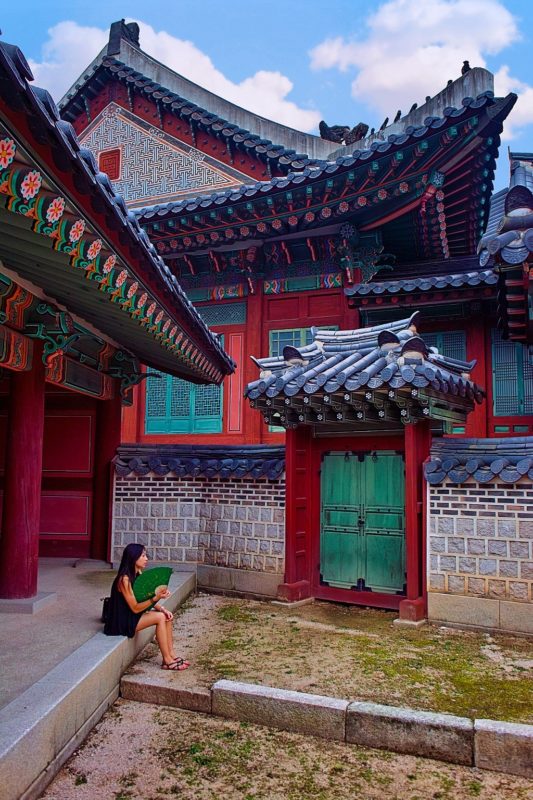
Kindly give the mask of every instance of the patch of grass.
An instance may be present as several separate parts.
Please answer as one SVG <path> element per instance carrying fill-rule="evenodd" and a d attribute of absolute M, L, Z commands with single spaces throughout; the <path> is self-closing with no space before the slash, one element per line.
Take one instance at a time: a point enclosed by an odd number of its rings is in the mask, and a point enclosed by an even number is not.
<path fill-rule="evenodd" d="M 79 786 L 82 785 L 87 784 L 87 778 L 85 774 L 78 774 L 76 777 L 74 782 L 75 786 Z"/>
<path fill-rule="evenodd" d="M 232 651 L 237 649 L 240 647 L 240 643 L 234 638 L 230 638 L 224 639 L 218 645 L 221 650 L 227 650 Z"/>
<path fill-rule="evenodd" d="M 120 777 L 119 782 L 123 787 L 128 788 L 135 786 L 136 780 L 138 775 L 135 771 L 131 771 L 126 773 Z"/>
<path fill-rule="evenodd" d="M 532 641 L 503 636 L 430 627 L 414 631 L 396 628 L 392 624 L 395 612 L 363 609 L 319 602 L 296 609 L 287 609 L 256 601 L 225 599 L 217 609 L 219 638 L 197 657 L 196 663 L 205 673 L 206 682 L 222 678 L 232 678 L 288 688 L 301 688 L 321 694 L 452 713 L 463 716 L 497 718 L 510 721 L 533 722 L 533 670 L 528 669 L 528 661 L 533 659 Z M 486 653 L 488 642 L 498 656 L 490 659 Z M 327 630 L 312 627 L 309 622 L 328 626 Z"/>
<path fill-rule="evenodd" d="M 166 746 L 158 752 L 168 763 L 179 763 L 185 774 L 194 779 L 202 777 L 212 780 L 230 773 L 235 775 L 246 774 L 247 766 L 250 757 L 257 747 L 247 730 L 226 730 L 218 731 L 214 737 L 203 741 L 198 740 L 188 743 L 170 738 Z"/>
<path fill-rule="evenodd" d="M 226 622 L 237 622 L 241 623 L 256 622 L 258 621 L 257 616 L 244 606 L 236 604 L 231 604 L 220 607 L 217 611 L 217 616 L 222 620 Z"/>

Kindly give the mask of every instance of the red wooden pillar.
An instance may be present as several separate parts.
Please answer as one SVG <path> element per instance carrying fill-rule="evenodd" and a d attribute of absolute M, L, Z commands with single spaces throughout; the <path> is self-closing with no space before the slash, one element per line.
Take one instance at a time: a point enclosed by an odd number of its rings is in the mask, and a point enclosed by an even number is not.
<path fill-rule="evenodd" d="M 311 501 L 310 494 L 311 442 L 310 427 L 302 426 L 288 431 L 286 435 L 286 497 L 285 582 L 278 587 L 278 595 L 289 601 L 295 601 L 311 596 L 311 535 L 309 510 Z"/>
<path fill-rule="evenodd" d="M 100 401 L 97 405 L 95 447 L 93 507 L 91 546 L 91 557 L 103 560 L 108 559 L 108 546 L 111 527 L 110 523 L 112 511 L 111 482 L 112 473 L 111 462 L 121 441 L 121 397 L 119 395 L 112 400 Z"/>
<path fill-rule="evenodd" d="M 268 354 L 261 352 L 261 335 L 263 328 L 263 305 L 262 282 L 256 280 L 255 287 L 256 293 L 248 295 L 247 304 L 246 338 L 245 347 L 245 363 L 243 367 L 243 380 L 245 386 L 258 378 L 257 366 L 252 362 L 250 355 L 260 357 Z M 245 433 L 247 443 L 257 443 L 261 442 L 267 429 L 261 414 L 250 408 L 249 403 L 245 403 L 243 407 L 243 429 Z"/>
<path fill-rule="evenodd" d="M 132 387 L 132 404 L 129 406 L 124 406 L 122 410 L 122 429 L 120 441 L 124 443 L 134 443 L 139 441 L 139 433 L 141 432 L 139 424 L 139 419 L 141 415 L 141 404 L 140 400 L 141 388 L 139 384 Z M 143 392 L 146 384 L 144 380 L 143 385 Z"/>
<path fill-rule="evenodd" d="M 41 341 L 33 341 L 33 364 L 30 372 L 11 372 L 8 418 L 8 429 L 5 458 L 6 470 L 5 474 L 2 527 L 2 536 L 0 540 L 0 594 L 2 598 L 17 599 L 34 597 L 37 593 L 39 539 L 45 396 L 45 369 L 42 359 L 43 349 Z"/>
<path fill-rule="evenodd" d="M 405 505 L 407 586 L 406 599 L 402 600 L 399 605 L 400 619 L 413 622 L 423 619 L 426 613 L 426 591 L 424 578 L 425 572 L 424 568 L 426 545 L 423 526 L 424 516 L 424 481 L 422 471 L 422 464 L 429 454 L 431 438 L 429 422 L 421 421 L 416 424 L 408 424 L 405 429 Z"/>
<path fill-rule="evenodd" d="M 485 341 L 486 337 L 486 329 L 483 317 L 474 317 L 466 328 L 467 338 L 467 360 L 476 359 L 477 363 L 472 372 L 471 379 L 488 392 L 490 378 L 487 374 L 487 365 Z M 487 400 L 480 405 L 474 403 L 474 410 L 468 415 L 465 432 L 466 436 L 476 438 L 485 438 L 488 434 L 488 421 Z"/>

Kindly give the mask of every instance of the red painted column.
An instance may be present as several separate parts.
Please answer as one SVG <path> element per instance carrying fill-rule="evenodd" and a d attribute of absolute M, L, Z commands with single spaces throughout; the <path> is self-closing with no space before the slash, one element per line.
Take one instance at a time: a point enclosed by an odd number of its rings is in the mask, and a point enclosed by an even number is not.
<path fill-rule="evenodd" d="M 252 355 L 257 358 L 268 355 L 261 351 L 261 335 L 263 328 L 263 305 L 262 282 L 256 280 L 255 287 L 256 294 L 247 296 L 247 315 L 245 349 L 245 362 L 243 366 L 243 382 L 244 386 L 258 378 L 259 374 L 257 367 L 250 357 Z M 243 428 L 246 443 L 258 444 L 262 441 L 267 428 L 263 421 L 262 415 L 255 410 L 251 409 L 249 403 L 245 402 L 243 406 Z"/>
<path fill-rule="evenodd" d="M 108 559 L 108 548 L 111 529 L 112 503 L 111 489 L 112 471 L 111 462 L 121 441 L 121 419 L 122 413 L 121 398 L 117 391 L 118 396 L 111 400 L 99 401 L 97 405 L 95 447 L 93 510 L 91 545 L 91 557 L 103 560 Z"/>
<path fill-rule="evenodd" d="M 120 439 L 124 443 L 134 443 L 139 441 L 139 419 L 141 415 L 141 403 L 140 401 L 141 387 L 144 392 L 146 385 L 146 380 L 142 385 L 136 385 L 132 387 L 132 406 L 123 406 L 122 413 L 122 431 Z"/>
<path fill-rule="evenodd" d="M 485 341 L 487 336 L 484 317 L 474 317 L 466 327 L 467 345 L 467 360 L 476 359 L 477 363 L 472 372 L 471 379 L 488 392 L 489 388 L 486 369 L 487 365 Z M 475 403 L 473 412 L 468 415 L 465 431 L 465 436 L 483 438 L 488 435 L 488 403 L 486 399 L 481 405 Z"/>
<path fill-rule="evenodd" d="M 45 369 L 42 359 L 42 342 L 33 341 L 33 364 L 30 372 L 11 372 L 8 418 L 8 429 L 5 458 L 6 465 L 2 522 L 2 536 L 0 540 L 0 594 L 2 598 L 17 599 L 34 597 L 37 593 L 39 539 L 45 396 Z"/>
<path fill-rule="evenodd" d="M 423 528 L 424 481 L 422 471 L 422 464 L 429 454 L 431 438 L 429 422 L 421 421 L 415 424 L 408 424 L 405 429 L 405 508 L 407 588 L 406 599 L 399 602 L 400 619 L 415 622 L 425 617 L 426 609 L 424 578 L 424 565 L 426 544 Z"/>
<path fill-rule="evenodd" d="M 311 555 L 310 504 L 310 478 L 311 460 L 310 445 L 311 439 L 309 427 L 302 426 L 296 429 L 288 430 L 286 436 L 286 493 L 285 582 L 278 587 L 278 595 L 290 602 L 311 596 Z"/>

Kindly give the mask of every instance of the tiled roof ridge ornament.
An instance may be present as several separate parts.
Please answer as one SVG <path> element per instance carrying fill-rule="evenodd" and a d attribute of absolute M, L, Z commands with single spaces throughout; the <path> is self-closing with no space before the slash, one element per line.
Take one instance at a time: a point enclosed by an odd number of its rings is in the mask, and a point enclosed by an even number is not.
<path fill-rule="evenodd" d="M 140 30 L 139 25 L 135 22 L 126 23 L 124 19 L 112 23 L 110 27 L 109 38 L 107 49 L 107 55 L 115 54 L 120 52 L 120 44 L 121 40 L 125 40 L 139 48 L 140 46 Z"/>
<path fill-rule="evenodd" d="M 341 125 L 328 126 L 323 119 L 319 124 L 319 131 L 322 139 L 343 145 L 348 145 L 353 144 L 364 139 L 369 131 L 369 126 L 362 122 L 360 122 L 352 128 Z"/>
<path fill-rule="evenodd" d="M 487 231 L 479 242 L 478 250 L 480 266 L 493 265 L 497 270 L 499 261 L 506 265 L 518 265 L 525 261 L 533 250 L 533 192 L 529 186 L 533 186 L 533 169 L 529 166 L 511 161 L 511 185 L 504 198 L 502 207 L 501 200 L 495 205 L 487 227 Z M 499 221 L 495 213 L 496 209 L 502 215 Z"/>

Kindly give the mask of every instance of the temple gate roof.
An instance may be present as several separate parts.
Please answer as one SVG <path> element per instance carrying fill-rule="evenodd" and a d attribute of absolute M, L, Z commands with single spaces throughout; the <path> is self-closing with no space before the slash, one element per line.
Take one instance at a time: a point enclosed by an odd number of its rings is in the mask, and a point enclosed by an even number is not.
<path fill-rule="evenodd" d="M 393 430 L 422 419 L 429 419 L 436 423 L 436 429 L 451 430 L 451 425 L 463 423 L 475 404 L 483 401 L 484 391 L 469 378 L 476 361 L 465 362 L 446 357 L 426 345 L 416 328 L 419 315 L 417 311 L 411 317 L 394 322 L 350 331 L 312 330 L 314 340 L 304 348 L 285 347 L 282 356 L 253 359 L 261 371 L 260 378 L 247 386 L 245 392 L 252 406 L 260 410 L 268 424 L 292 428 L 302 425 L 312 425 L 318 428 L 327 426 L 342 430 Z"/>

